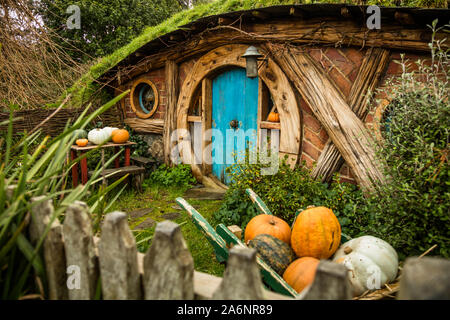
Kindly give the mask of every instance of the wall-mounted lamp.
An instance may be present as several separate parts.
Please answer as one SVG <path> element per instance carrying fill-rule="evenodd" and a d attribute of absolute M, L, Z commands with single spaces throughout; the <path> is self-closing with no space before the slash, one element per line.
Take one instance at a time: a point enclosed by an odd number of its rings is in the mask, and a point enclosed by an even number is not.
<path fill-rule="evenodd" d="M 260 54 L 255 46 L 249 46 L 246 51 L 242 57 L 246 59 L 246 76 L 250 78 L 254 78 L 258 76 L 258 68 L 257 64 L 258 58 L 262 58 L 262 54 Z"/>

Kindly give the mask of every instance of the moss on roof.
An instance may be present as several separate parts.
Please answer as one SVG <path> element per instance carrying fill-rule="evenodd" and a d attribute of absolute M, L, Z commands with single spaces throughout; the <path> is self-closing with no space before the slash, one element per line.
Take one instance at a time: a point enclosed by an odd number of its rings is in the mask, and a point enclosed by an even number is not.
<path fill-rule="evenodd" d="M 203 17 L 235 11 L 255 9 L 277 5 L 304 4 L 321 2 L 324 3 L 354 3 L 358 1 L 332 0 L 318 0 L 314 1 L 310 0 L 218 0 L 208 3 L 199 5 L 189 10 L 182 11 L 174 15 L 158 25 L 154 26 L 148 27 L 138 36 L 128 44 L 120 48 L 111 54 L 100 59 L 90 68 L 88 72 L 79 79 L 72 87 L 67 90 L 67 94 L 72 93 L 71 106 L 81 106 L 93 93 L 99 87 L 94 83 L 96 79 L 115 66 L 122 60 L 147 43 L 163 35 L 175 30 L 180 26 L 185 25 Z M 367 4 L 373 4 L 377 3 L 386 6 L 393 5 L 393 1 L 388 0 L 378 1 L 372 1 L 368 0 Z M 420 5 L 421 0 L 411 0 L 411 5 Z M 436 3 L 443 0 L 435 0 Z"/>

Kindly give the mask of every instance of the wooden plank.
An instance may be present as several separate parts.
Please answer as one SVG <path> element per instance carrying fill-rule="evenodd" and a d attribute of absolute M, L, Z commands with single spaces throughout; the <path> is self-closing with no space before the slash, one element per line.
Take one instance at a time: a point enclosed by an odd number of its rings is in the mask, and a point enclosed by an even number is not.
<path fill-rule="evenodd" d="M 187 118 L 188 122 L 202 122 L 202 117 L 200 116 L 188 116 Z"/>
<path fill-rule="evenodd" d="M 271 211 L 269 209 L 262 199 L 252 190 L 252 189 L 248 188 L 245 190 L 248 195 L 253 203 L 257 206 L 256 207 L 261 214 L 267 214 L 272 215 Z"/>
<path fill-rule="evenodd" d="M 178 96 L 178 66 L 174 60 L 167 59 L 165 63 L 166 97 L 167 101 L 164 122 L 163 136 L 164 152 L 164 161 L 167 165 L 171 163 L 171 154 L 174 143 L 171 138 L 172 133 L 176 128 L 176 108 Z"/>
<path fill-rule="evenodd" d="M 131 156 L 130 159 L 134 162 L 138 164 L 143 166 L 148 165 L 154 163 L 158 162 L 157 161 L 153 159 L 145 157 L 139 156 Z"/>
<path fill-rule="evenodd" d="M 80 278 L 79 281 L 80 288 L 73 288 L 69 290 L 69 300 L 89 300 L 94 299 L 99 275 L 98 260 L 95 251 L 96 251 L 93 236 L 93 232 L 91 218 L 86 204 L 82 202 L 77 201 L 67 207 L 63 227 L 63 232 L 65 252 L 67 267 L 71 267 L 79 271 Z"/>
<path fill-rule="evenodd" d="M 212 139 L 212 135 L 210 130 L 212 123 L 212 81 L 208 78 L 203 78 L 201 86 L 202 84 L 202 167 L 203 175 L 207 176 L 212 173 L 212 145 L 211 143 Z"/>
<path fill-rule="evenodd" d="M 146 171 L 144 167 L 140 167 L 133 165 L 129 166 L 122 167 L 106 169 L 102 171 L 102 176 L 105 176 L 109 178 L 112 177 L 116 177 L 123 176 L 127 174 L 136 174 L 145 173 L 145 170 Z M 89 176 L 92 176 L 95 172 L 96 171 L 89 171 Z"/>
<path fill-rule="evenodd" d="M 385 179 L 375 152 L 372 139 L 362 121 L 353 112 L 327 75 L 315 65 L 314 61 L 305 53 L 292 48 L 285 49 L 282 53 L 271 44 L 267 44 L 277 61 L 282 67 L 310 107 L 314 114 L 324 127 L 330 137 L 353 172 L 356 180 L 363 190 L 373 190 L 376 184 L 384 183 Z"/>
<path fill-rule="evenodd" d="M 138 133 L 142 133 L 147 134 L 151 133 L 164 135 L 163 134 L 164 130 L 164 123 L 165 125 L 164 119 L 152 119 L 130 118 L 125 118 L 124 121 L 125 123 Z"/>
<path fill-rule="evenodd" d="M 85 151 L 94 149 L 99 148 L 109 148 L 114 147 L 129 146 L 136 145 L 137 143 L 129 141 L 128 142 L 120 144 L 115 143 L 111 142 L 106 143 L 103 145 L 96 145 L 90 144 L 84 147 L 80 147 L 76 145 L 72 145 L 71 148 L 72 150 L 81 151 Z"/>
<path fill-rule="evenodd" d="M 228 250 L 225 242 L 217 233 L 214 229 L 200 213 L 188 203 L 185 199 L 179 197 L 175 200 L 182 208 L 186 210 L 194 223 L 202 232 L 214 248 L 217 260 L 220 262 L 226 261 L 228 258 Z"/>
<path fill-rule="evenodd" d="M 141 290 L 141 280 L 138 263 L 136 243 L 134 237 L 129 228 L 126 213 L 116 211 L 111 213 L 107 214 L 102 225 L 102 232 L 98 247 L 102 288 L 103 298 L 106 300 L 117 300 L 140 299 L 142 295 Z"/>
<path fill-rule="evenodd" d="M 167 220 L 157 224 L 151 246 L 144 258 L 144 274 L 143 283 L 145 295 L 145 299 L 150 300 L 192 300 L 194 296 L 193 278 L 194 274 L 194 263 L 185 241 L 182 235 L 180 226 L 173 222 Z"/>
<path fill-rule="evenodd" d="M 195 300 L 209 300 L 213 298 L 213 294 L 219 287 L 222 281 L 222 278 L 205 273 L 196 271 L 194 271 L 194 284 Z M 264 289 L 264 295 L 266 299 L 271 300 L 289 300 L 292 298 Z"/>
<path fill-rule="evenodd" d="M 373 93 L 376 88 L 389 61 L 390 55 L 388 50 L 377 48 L 369 48 L 358 72 L 358 74 L 353 84 L 347 101 L 352 109 L 359 118 L 363 120 L 367 114 L 368 93 Z M 321 177 L 322 181 L 331 181 L 333 174 L 339 170 L 345 161 L 340 154 L 339 150 L 333 143 L 330 138 L 324 148 L 312 172 L 312 176 L 316 178 Z"/>
<path fill-rule="evenodd" d="M 281 124 L 278 122 L 261 121 L 260 124 L 260 128 L 265 129 L 273 129 L 280 130 L 281 128 Z"/>
<path fill-rule="evenodd" d="M 243 238 L 242 237 L 242 233 L 243 231 L 239 226 L 235 225 L 230 225 L 232 226 L 228 226 L 227 229 L 232 233 L 239 239 Z"/>
<path fill-rule="evenodd" d="M 240 246 L 236 246 L 231 249 L 226 269 L 224 273 L 223 279 L 218 288 L 213 295 L 213 299 L 226 300 L 258 300 L 265 299 L 261 278 L 256 261 L 256 250 Z"/>
<path fill-rule="evenodd" d="M 297 295 L 296 291 L 285 282 L 283 278 L 279 275 L 258 256 L 256 260 L 259 267 L 263 278 L 265 283 L 278 293 L 291 297 L 296 297 Z M 246 247 L 246 245 L 239 239 L 227 228 L 223 224 L 219 224 L 216 229 L 218 233 L 226 242 L 228 247 L 237 245 L 239 246 Z"/>

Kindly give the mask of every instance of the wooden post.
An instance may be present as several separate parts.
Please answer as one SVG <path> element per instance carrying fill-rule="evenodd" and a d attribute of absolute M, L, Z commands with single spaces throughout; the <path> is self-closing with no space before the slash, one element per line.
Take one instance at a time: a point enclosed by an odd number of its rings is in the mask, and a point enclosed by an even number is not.
<path fill-rule="evenodd" d="M 265 298 L 260 274 L 258 266 L 256 262 L 256 250 L 239 246 L 234 246 L 230 251 L 227 267 L 225 271 L 223 279 L 219 287 L 213 295 L 213 299 L 226 300 L 261 300 Z"/>
<path fill-rule="evenodd" d="M 164 149 L 164 160 L 166 164 L 171 164 L 171 152 L 174 144 L 171 140 L 171 136 L 172 132 L 176 129 L 176 109 L 178 93 L 178 66 L 175 61 L 171 60 L 166 60 L 165 66 L 166 92 L 167 101 L 165 113 L 163 137 Z"/>
<path fill-rule="evenodd" d="M 202 152 L 202 166 L 203 174 L 207 176 L 212 173 L 212 136 L 210 131 L 212 123 L 212 81 L 205 77 L 202 81 L 202 139 L 202 144 L 201 148 Z"/>
<path fill-rule="evenodd" d="M 120 155 L 117 155 L 115 159 L 114 160 L 114 164 L 115 168 L 119 168 L 120 166 Z M 120 149 L 119 147 L 114 147 L 114 151 L 116 154 L 119 153 Z"/>
<path fill-rule="evenodd" d="M 98 247 L 103 297 L 106 300 L 116 300 L 141 299 L 141 279 L 139 271 L 136 244 L 135 239 L 130 230 L 128 224 L 126 213 L 116 211 L 108 214 L 106 216 L 102 226 L 102 232 Z"/>
<path fill-rule="evenodd" d="M 373 146 L 373 142 L 363 123 L 344 100 L 341 95 L 327 75 L 315 65 L 314 61 L 305 53 L 289 48 L 281 52 L 269 44 L 267 45 L 275 59 L 285 72 L 310 107 L 314 114 L 324 127 L 333 142 L 336 146 L 354 174 L 357 182 L 364 190 L 373 190 L 375 184 L 384 183 L 385 178 L 379 166 Z"/>
<path fill-rule="evenodd" d="M 64 300 L 68 298 L 68 292 L 66 284 L 66 263 L 63 239 L 62 236 L 62 227 L 58 219 L 55 218 L 43 242 L 43 253 L 46 272 L 48 283 L 49 295 L 49 299 L 54 300 Z M 29 230 L 36 243 L 43 235 L 51 220 L 54 210 L 52 200 L 42 200 L 46 197 L 42 196 L 31 199 L 33 203 L 37 204 L 32 207 L 32 216 L 31 225 L 33 231 Z"/>
<path fill-rule="evenodd" d="M 125 155 L 124 166 L 130 166 L 130 162 L 131 150 L 130 146 L 125 146 Z"/>
<path fill-rule="evenodd" d="M 65 253 L 67 266 L 69 271 L 74 272 L 74 277 L 79 270 L 80 281 L 79 279 L 79 288 L 74 288 L 69 290 L 69 299 L 74 300 L 89 300 L 94 298 L 98 279 L 98 260 L 95 253 L 95 246 L 93 238 L 93 233 L 90 215 L 86 204 L 80 201 L 76 201 L 67 207 L 63 229 Z"/>
<path fill-rule="evenodd" d="M 372 93 L 375 89 L 381 77 L 384 70 L 389 62 L 390 52 L 387 50 L 379 48 L 369 48 L 360 68 L 357 77 L 352 86 L 347 102 L 358 117 L 363 121 L 367 114 L 367 104 L 368 100 L 367 94 Z M 330 138 L 324 148 L 311 175 L 315 178 L 321 177 L 322 181 L 331 181 L 332 175 L 340 169 L 345 162 L 338 149 L 333 143 Z"/>
<path fill-rule="evenodd" d="M 145 299 L 150 300 L 190 300 L 194 298 L 193 278 L 194 272 L 194 263 L 181 232 L 180 226 L 173 222 L 167 220 L 160 223 L 156 226 L 155 234 L 151 246 L 144 259 L 144 282 Z"/>
<path fill-rule="evenodd" d="M 88 179 L 88 172 L 87 163 L 87 159 L 88 158 L 84 157 L 80 160 L 81 172 L 81 180 L 83 185 L 87 183 Z M 81 151 L 81 154 L 83 155 L 86 153 L 83 151 Z"/>
<path fill-rule="evenodd" d="M 352 298 L 352 293 L 350 283 L 348 279 L 348 271 L 345 266 L 326 260 L 321 260 L 318 266 L 314 280 L 314 282 L 299 295 L 298 299 L 305 300 L 347 300 Z"/>
<path fill-rule="evenodd" d="M 72 183 L 73 187 L 76 187 L 78 184 L 78 163 L 75 163 L 72 167 Z M 72 148 L 70 152 L 71 156 L 71 159 L 72 161 L 76 159 L 77 158 L 77 154 L 76 150 L 72 150 Z"/>

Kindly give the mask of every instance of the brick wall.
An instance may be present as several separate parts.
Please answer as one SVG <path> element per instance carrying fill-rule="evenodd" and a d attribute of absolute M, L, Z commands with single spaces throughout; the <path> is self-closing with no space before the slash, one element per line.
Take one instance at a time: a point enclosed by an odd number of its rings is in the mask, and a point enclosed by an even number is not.
<path fill-rule="evenodd" d="M 167 97 L 166 98 L 165 77 L 165 68 L 159 68 L 161 69 L 153 70 L 144 74 L 139 77 L 132 80 L 123 85 L 122 87 L 124 90 L 131 89 L 133 85 L 136 80 L 141 78 L 145 78 L 153 82 L 158 90 L 159 98 L 159 103 L 155 113 L 149 119 L 164 119 L 165 114 Z M 135 112 L 132 109 L 130 101 L 130 94 L 125 99 L 124 105 L 127 118 L 135 118 L 136 116 Z"/>

